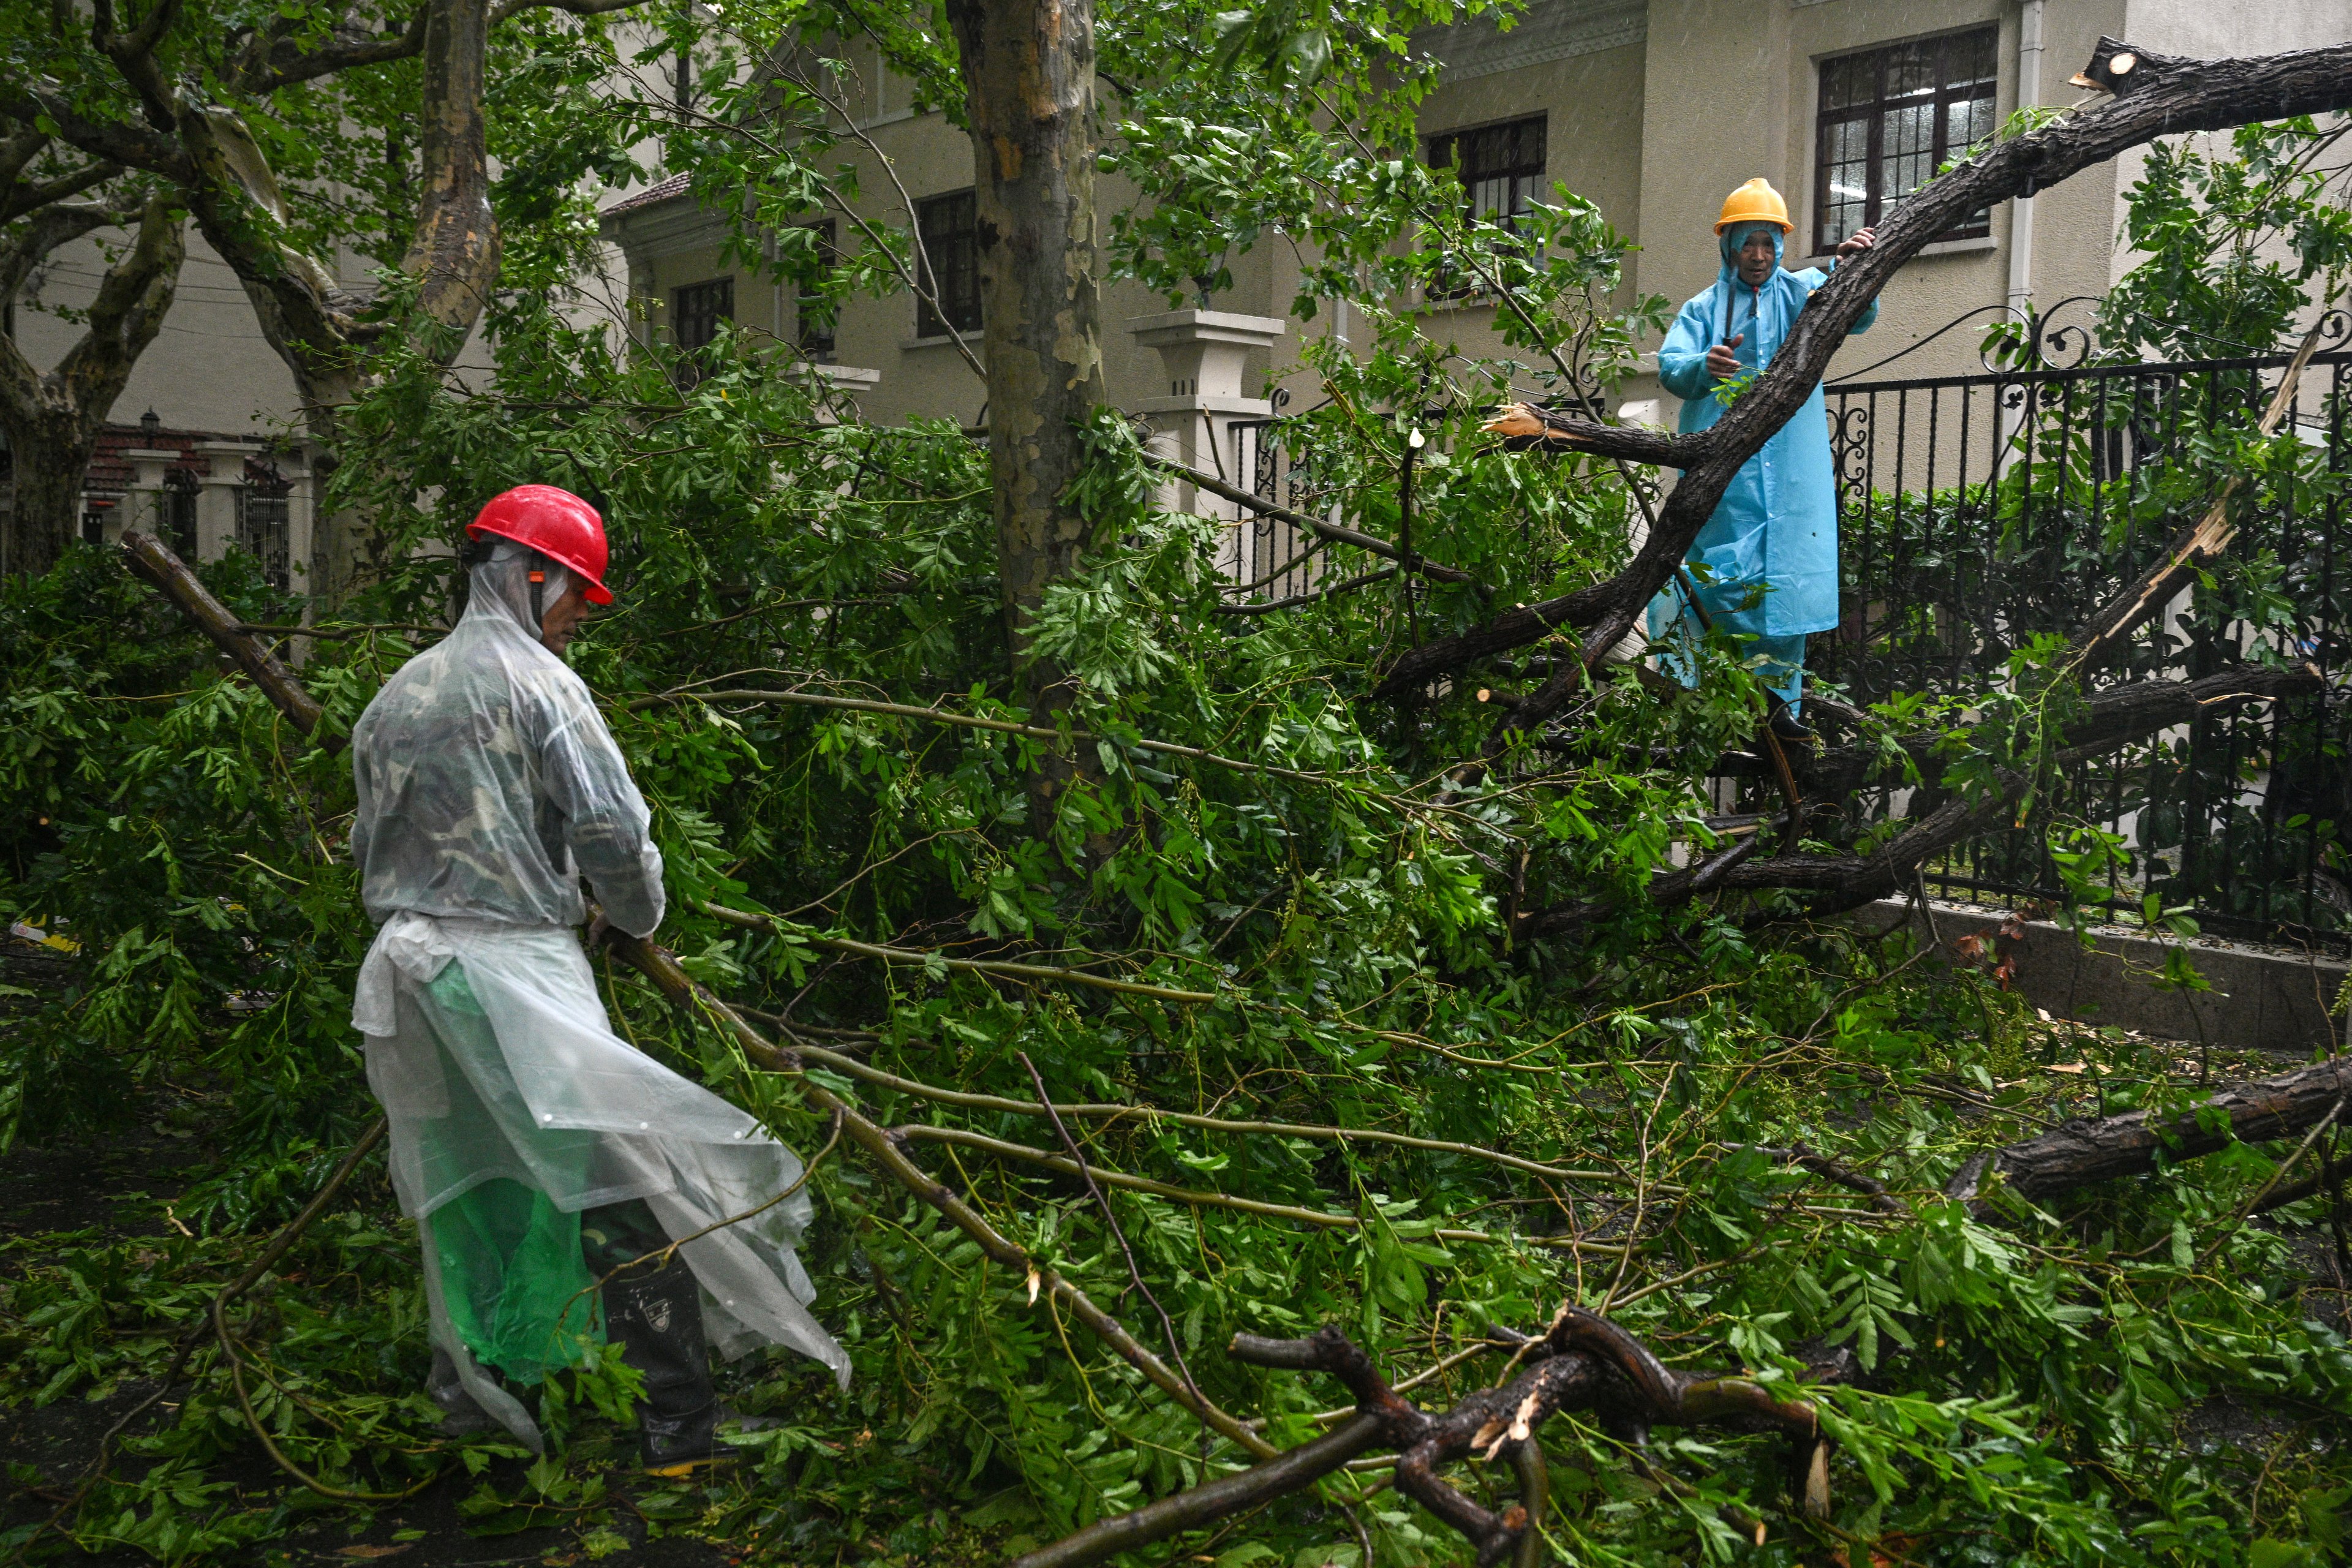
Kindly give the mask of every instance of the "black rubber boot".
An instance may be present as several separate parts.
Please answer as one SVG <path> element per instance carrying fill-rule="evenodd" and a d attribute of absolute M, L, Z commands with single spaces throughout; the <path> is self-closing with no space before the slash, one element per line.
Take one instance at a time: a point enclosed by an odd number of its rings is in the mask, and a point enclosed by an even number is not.
<path fill-rule="evenodd" d="M 1794 709 L 1784 700 L 1776 696 L 1771 700 L 1768 721 L 1775 736 L 1784 742 L 1802 745 L 1814 740 L 1814 732 L 1802 723 Z"/>
<path fill-rule="evenodd" d="M 646 1387 L 638 1413 L 641 1459 L 649 1474 L 677 1478 L 711 1464 L 731 1462 L 736 1455 L 716 1442 L 715 1430 L 719 1415 L 709 1371 L 697 1280 L 682 1258 L 674 1258 L 659 1271 L 608 1282 L 602 1291 L 608 1336 L 621 1344 L 625 1362 L 642 1374 Z"/>

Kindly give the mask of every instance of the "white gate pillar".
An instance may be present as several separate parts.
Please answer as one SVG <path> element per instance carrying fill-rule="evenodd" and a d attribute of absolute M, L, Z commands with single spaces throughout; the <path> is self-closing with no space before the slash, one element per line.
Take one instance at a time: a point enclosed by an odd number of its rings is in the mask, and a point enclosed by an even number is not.
<path fill-rule="evenodd" d="M 1248 355 L 1253 349 L 1269 348 L 1287 331 L 1285 320 L 1194 309 L 1131 319 L 1128 325 L 1140 344 L 1156 349 L 1162 359 L 1168 393 L 1139 403 L 1136 411 L 1149 418 L 1155 430 L 1149 449 L 1243 489 L 1250 488 L 1255 452 L 1241 453 L 1231 437 L 1235 423 L 1272 416 L 1272 402 L 1242 395 Z M 1170 479 L 1160 487 L 1160 502 L 1172 510 L 1244 521 L 1243 508 L 1181 479 Z M 1238 582 L 1244 531 L 1236 525 L 1219 552 L 1219 570 Z"/>

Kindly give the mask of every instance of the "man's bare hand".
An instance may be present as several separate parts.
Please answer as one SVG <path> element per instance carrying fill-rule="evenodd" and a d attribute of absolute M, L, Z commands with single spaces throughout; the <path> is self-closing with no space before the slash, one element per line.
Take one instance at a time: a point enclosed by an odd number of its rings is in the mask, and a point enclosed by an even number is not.
<path fill-rule="evenodd" d="M 599 909 L 593 915 L 587 931 L 587 947 L 592 953 L 601 950 L 613 930 L 604 913 Z"/>
<path fill-rule="evenodd" d="M 1874 245 L 1874 232 L 1870 228 L 1864 228 L 1841 243 L 1835 249 L 1835 255 L 1841 259 L 1849 258 L 1872 248 Z"/>
<path fill-rule="evenodd" d="M 1741 367 L 1734 352 L 1744 340 L 1745 333 L 1734 336 L 1726 342 L 1711 347 L 1706 357 L 1706 368 L 1709 374 L 1717 380 L 1728 380 L 1740 373 Z"/>

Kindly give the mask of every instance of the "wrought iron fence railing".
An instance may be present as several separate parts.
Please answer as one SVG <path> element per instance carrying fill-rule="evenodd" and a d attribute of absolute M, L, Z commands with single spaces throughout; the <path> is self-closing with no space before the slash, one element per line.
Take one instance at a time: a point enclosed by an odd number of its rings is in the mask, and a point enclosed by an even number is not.
<path fill-rule="evenodd" d="M 2088 350 L 2087 332 L 2032 320 L 2022 367 L 1954 376 L 1836 382 L 1825 388 L 1841 511 L 1842 624 L 1811 640 L 1810 668 L 1864 704 L 1907 693 L 1963 700 L 2005 686 L 2015 657 L 2074 633 L 2211 506 L 2289 363 L 2288 355 L 2055 366 L 2044 355 Z M 2116 834 L 2120 852 L 2102 868 L 2105 898 L 2137 908 L 2149 891 L 2229 935 L 2308 937 L 2352 948 L 2352 707 L 2336 695 L 2338 672 L 2352 663 L 2352 541 L 2345 536 L 2348 351 L 2316 353 L 2300 377 L 2284 429 L 2299 440 L 2300 462 L 2269 465 L 2231 500 L 2237 534 L 2225 566 L 2138 630 L 2097 681 L 2197 678 L 2247 660 L 2309 664 L 2326 679 L 2322 694 L 2236 706 L 2065 768 L 2021 822 L 1967 843 L 1927 871 L 1930 890 L 2016 907 L 2074 898 L 2053 853 L 2075 828 Z M 1255 493 L 1306 511 L 1328 505 L 1277 418 L 1233 422 L 1224 434 L 1225 471 Z M 1278 599 L 1313 586 L 1312 542 L 1278 520 L 1243 518 L 1227 569 L 1252 598 Z M 1930 805 L 1943 789 L 1941 763 L 1931 763 L 1917 788 L 1873 788 L 1847 804 L 1853 830 Z M 1766 787 L 1748 779 L 1724 786 L 1744 794 Z"/>
<path fill-rule="evenodd" d="M 1248 588 L 1250 597 L 1275 600 L 1304 593 L 1312 585 L 1312 562 L 1307 552 L 1313 541 L 1287 521 L 1247 512 L 1237 520 L 1235 542 L 1229 569 L 1234 584 Z M 1296 510 L 1314 506 L 1314 486 L 1309 472 L 1295 462 L 1296 455 L 1281 438 L 1286 419 L 1279 416 L 1231 421 L 1225 427 L 1225 455 L 1236 483 L 1258 496 Z"/>
<path fill-rule="evenodd" d="M 2254 429 L 2289 361 L 2279 356 L 1996 371 L 1979 375 L 1831 384 L 1826 392 L 1840 496 L 1843 619 L 1813 641 L 1811 668 L 1864 701 L 1905 691 L 1963 697 L 2000 682 L 2021 649 L 2075 631 L 2215 502 L 2232 454 Z M 2102 681 L 2167 675 L 2193 678 L 2239 661 L 2285 659 L 2317 667 L 2331 694 L 2232 708 L 2069 768 L 2023 823 L 1968 844 L 1930 872 L 1931 887 L 2007 903 L 2067 896 L 2052 846 L 2069 824 L 2119 834 L 2125 851 L 2104 873 L 2108 897 L 2137 905 L 2149 890 L 2231 934 L 2352 936 L 2352 880 L 2338 826 L 2352 828 L 2345 707 L 2332 700 L 2335 674 L 2345 663 L 2352 565 L 2344 533 L 2345 381 L 2352 353 L 2317 354 L 2300 379 L 2289 412 L 2298 461 L 2271 465 L 2232 497 L 2231 563 L 2143 627 Z M 1883 790 L 1853 805 L 1865 820 L 1918 803 Z"/>

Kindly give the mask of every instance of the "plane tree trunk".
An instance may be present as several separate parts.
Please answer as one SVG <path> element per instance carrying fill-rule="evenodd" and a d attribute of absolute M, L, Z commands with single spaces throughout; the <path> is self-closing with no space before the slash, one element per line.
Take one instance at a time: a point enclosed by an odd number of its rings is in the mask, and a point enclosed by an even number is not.
<path fill-rule="evenodd" d="M 55 564 L 77 534 L 85 475 L 100 433 L 140 355 L 157 334 L 173 297 L 184 253 L 182 217 L 159 196 L 129 212 L 90 204 L 58 204 L 36 214 L 0 251 L 0 303 L 13 300 L 31 269 L 59 247 L 102 228 L 138 225 L 131 247 L 107 271 L 87 312 L 83 334 L 46 373 L 28 361 L 12 338 L 0 334 L 0 428 L 5 429 L 12 463 L 10 506 L 0 517 L 0 573 L 39 574 Z"/>
<path fill-rule="evenodd" d="M 1095 172 L 1094 19 L 1091 0 L 949 0 L 947 10 L 958 47 L 971 128 L 989 433 L 1004 623 L 1019 690 L 1035 722 L 1052 724 L 1074 696 L 1064 670 L 1033 651 L 1030 624 L 1051 582 L 1075 570 L 1087 543 L 1087 523 L 1066 497 L 1083 459 L 1085 422 L 1104 399 Z M 1050 827 L 1062 792 L 1076 771 L 1067 757 L 1053 756 L 1028 780 L 1032 826 Z"/>

